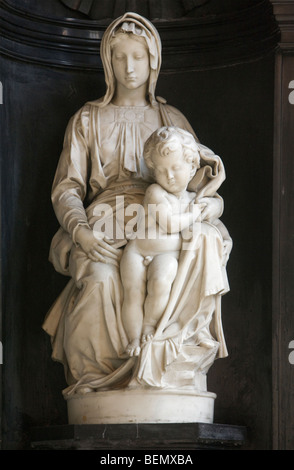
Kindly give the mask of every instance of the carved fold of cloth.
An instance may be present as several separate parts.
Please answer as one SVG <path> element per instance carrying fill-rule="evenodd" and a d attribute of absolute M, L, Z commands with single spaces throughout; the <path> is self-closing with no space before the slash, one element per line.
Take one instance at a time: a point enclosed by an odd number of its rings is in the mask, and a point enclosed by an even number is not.
<path fill-rule="evenodd" d="M 138 111 L 142 116 L 135 115 L 134 109 L 116 107 L 110 104 L 100 109 L 99 101 L 86 104 L 71 120 L 65 135 L 64 146 L 53 186 L 52 199 L 57 217 L 61 227 L 52 241 L 50 258 L 56 270 L 72 278 L 46 316 L 43 328 L 52 337 L 52 359 L 63 363 L 68 386 L 64 391 L 65 397 L 85 387 L 95 390 L 122 388 L 135 380 L 145 386 L 165 387 L 165 372 L 171 363 L 175 363 L 184 355 L 192 357 L 199 346 L 201 333 L 214 340 L 218 357 L 225 357 L 227 353 L 221 322 L 221 296 L 229 290 L 226 274 L 225 244 L 230 242 L 230 238 L 224 226 L 217 220 L 212 224 L 205 222 L 195 226 L 193 237 L 185 242 L 185 247 L 180 254 L 179 267 L 166 310 L 159 324 L 153 340 L 143 346 L 141 356 L 137 358 L 130 358 L 124 353 L 128 342 L 122 323 L 121 312 L 123 295 L 119 267 L 114 263 L 93 263 L 75 242 L 75 228 L 83 223 L 93 229 L 98 216 L 96 209 L 102 204 L 106 204 L 113 209 L 111 216 L 117 222 L 117 197 L 123 196 L 124 208 L 134 203 L 141 204 L 149 180 L 142 165 L 142 144 L 157 127 L 173 124 L 193 132 L 185 117 L 175 108 L 162 104 L 152 107 L 148 106 Z M 217 192 L 225 177 L 221 159 L 200 143 L 201 165 L 190 185 L 190 189 L 197 192 L 198 197 L 218 197 Z M 122 135 L 129 135 L 123 142 Z M 110 132 L 113 139 L 107 139 Z"/>

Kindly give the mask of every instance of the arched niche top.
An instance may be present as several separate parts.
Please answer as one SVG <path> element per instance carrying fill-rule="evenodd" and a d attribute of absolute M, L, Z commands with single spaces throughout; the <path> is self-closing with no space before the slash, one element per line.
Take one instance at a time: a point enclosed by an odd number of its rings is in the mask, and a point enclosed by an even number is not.
<path fill-rule="evenodd" d="M 22 10 L 28 13 L 33 13 L 43 15 L 46 10 L 46 16 L 54 18 L 75 18 L 97 20 L 114 19 L 121 15 L 126 11 L 133 11 L 147 17 L 152 21 L 157 20 L 164 20 L 179 19 L 187 17 L 200 17 L 230 13 L 250 7 L 255 4 L 259 0 L 152 0 L 52 0 L 48 1 L 32 0 L 5 0 L 9 5 Z"/>
<path fill-rule="evenodd" d="M 162 72 L 181 72 L 187 70 L 201 70 L 209 68 L 215 68 L 258 59 L 276 48 L 279 38 L 279 29 L 275 20 L 270 2 L 266 0 L 239 0 L 241 6 L 243 1 L 249 2 L 246 8 L 228 10 L 219 14 L 199 16 L 165 20 L 159 19 L 153 21 L 161 36 L 163 48 Z M 53 12 L 47 9 L 45 2 L 33 12 L 32 7 L 37 0 L 28 0 L 22 4 L 19 0 L 0 0 L 0 27 L 2 31 L 0 46 L 0 53 L 16 59 L 48 66 L 81 69 L 95 72 L 102 70 L 99 54 L 100 42 L 105 29 L 112 19 L 96 20 L 85 17 L 54 17 Z M 59 2 L 63 9 L 67 8 Z"/>

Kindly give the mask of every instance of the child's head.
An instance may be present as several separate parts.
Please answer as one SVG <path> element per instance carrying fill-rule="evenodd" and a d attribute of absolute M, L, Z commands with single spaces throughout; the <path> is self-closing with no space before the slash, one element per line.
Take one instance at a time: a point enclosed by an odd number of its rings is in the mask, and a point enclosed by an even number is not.
<path fill-rule="evenodd" d="M 199 148 L 193 136 L 188 132 L 177 127 L 162 127 L 153 133 L 146 142 L 144 148 L 144 158 L 148 168 L 153 169 L 154 173 L 155 179 L 163 188 L 172 193 L 176 193 L 186 189 L 190 180 L 192 179 L 200 165 L 200 159 Z"/>

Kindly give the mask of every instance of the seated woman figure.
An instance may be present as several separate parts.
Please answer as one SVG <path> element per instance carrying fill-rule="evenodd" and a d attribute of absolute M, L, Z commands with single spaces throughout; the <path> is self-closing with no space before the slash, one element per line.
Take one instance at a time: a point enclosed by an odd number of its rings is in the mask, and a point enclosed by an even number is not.
<path fill-rule="evenodd" d="M 122 320 L 123 292 L 119 268 L 123 247 L 127 242 L 125 235 L 126 218 L 121 218 L 116 211 L 118 198 L 123 198 L 123 209 L 134 203 L 141 204 L 147 188 L 153 181 L 153 175 L 144 163 L 143 154 L 144 143 L 155 130 L 163 126 L 174 125 L 195 134 L 185 117 L 161 98 L 155 98 L 155 88 L 161 64 L 161 44 L 157 31 L 149 21 L 135 13 L 127 13 L 109 26 L 103 36 L 100 52 L 104 67 L 107 90 L 103 98 L 87 103 L 71 118 L 66 131 L 63 150 L 61 154 L 52 188 L 52 202 L 60 227 L 51 244 L 50 259 L 58 272 L 71 277 L 69 282 L 48 313 L 43 326 L 52 339 L 53 359 L 63 363 L 68 385 L 63 394 L 84 393 L 95 390 L 127 386 L 133 374 L 134 360 L 125 351 L 129 342 Z M 200 168 L 191 184 L 197 191 L 199 197 L 205 198 L 206 206 L 202 213 L 202 220 L 216 220 L 222 214 L 222 200 L 216 193 L 225 177 L 223 165 L 219 157 L 199 142 Z M 93 232 L 98 219 L 97 208 L 106 204 L 113 209 L 111 215 L 117 233 L 111 238 Z M 226 355 L 225 343 L 222 337 L 220 355 Z M 224 290 L 224 286 L 218 286 L 219 292 Z"/>

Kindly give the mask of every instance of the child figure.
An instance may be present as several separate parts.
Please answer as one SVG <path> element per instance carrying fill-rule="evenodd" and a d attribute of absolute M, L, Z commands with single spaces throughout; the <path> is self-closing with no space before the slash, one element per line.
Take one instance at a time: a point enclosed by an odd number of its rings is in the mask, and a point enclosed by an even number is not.
<path fill-rule="evenodd" d="M 143 237 L 139 220 L 137 228 L 138 237 L 129 241 L 124 251 L 120 265 L 122 282 L 124 290 L 124 300 L 122 310 L 122 319 L 129 341 L 126 351 L 129 356 L 138 356 L 141 349 L 140 345 L 153 337 L 157 324 L 167 305 L 172 285 L 177 273 L 179 255 L 182 245 L 181 232 L 186 229 L 197 221 L 201 221 L 201 212 L 206 204 L 195 204 L 196 193 L 187 191 L 187 187 L 200 165 L 200 157 L 197 144 L 193 136 L 188 132 L 176 127 L 163 127 L 153 133 L 147 141 L 144 148 L 144 157 L 147 167 L 153 170 L 156 183 L 149 186 L 146 192 L 143 204 L 144 208 L 144 215 L 141 219 L 141 224 L 144 222 Z"/>

